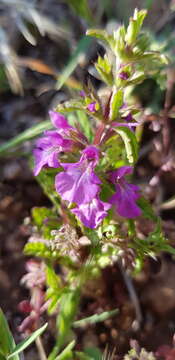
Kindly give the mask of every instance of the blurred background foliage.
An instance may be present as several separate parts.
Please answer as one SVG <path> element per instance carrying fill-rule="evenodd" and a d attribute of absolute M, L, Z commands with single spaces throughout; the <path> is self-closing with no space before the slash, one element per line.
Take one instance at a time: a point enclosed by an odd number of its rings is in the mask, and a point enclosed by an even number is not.
<path fill-rule="evenodd" d="M 172 39 L 173 37 L 171 22 L 174 18 L 174 13 L 175 7 L 173 1 L 161 0 L 121 0 L 116 1 L 112 0 L 91 1 L 85 0 L 80 1 L 74 0 L 41 0 L 33 0 L 29 1 L 25 0 L 0 0 L 0 57 L 2 66 L 1 69 L 1 87 L 5 84 L 3 68 L 4 69 L 11 88 L 15 92 L 22 93 L 25 87 L 22 82 L 25 69 L 29 68 L 40 73 L 49 75 L 57 79 L 60 75 L 60 61 L 55 63 L 44 54 L 39 59 L 37 53 L 44 42 L 41 37 L 50 38 L 55 44 L 61 56 L 63 65 L 65 59 L 62 54 L 66 54 L 66 61 L 69 57 L 66 76 L 64 70 L 64 82 L 68 79 L 78 63 L 81 63 L 83 54 L 87 53 L 89 46 L 89 41 L 86 40 L 79 42 L 85 31 L 90 26 L 107 27 L 108 29 L 116 27 L 123 21 L 127 23 L 130 14 L 132 14 L 135 7 L 142 8 L 147 8 L 149 11 L 146 21 L 146 26 L 150 29 L 162 39 L 170 40 L 168 36 Z M 72 87 L 78 87 L 77 82 L 70 79 L 67 83 Z M 77 49 L 76 54 L 76 61 L 72 64 L 75 49 Z M 36 47 L 35 51 L 31 46 Z M 49 52 L 54 51 L 48 48 Z M 27 50 L 27 42 L 29 43 Z M 21 35 L 24 39 L 22 41 Z"/>

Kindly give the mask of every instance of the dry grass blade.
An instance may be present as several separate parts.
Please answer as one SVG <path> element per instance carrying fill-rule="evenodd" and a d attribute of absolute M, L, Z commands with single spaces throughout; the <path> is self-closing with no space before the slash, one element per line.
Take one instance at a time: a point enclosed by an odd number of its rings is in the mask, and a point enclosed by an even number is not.
<path fill-rule="evenodd" d="M 17 14 L 16 17 L 16 24 L 18 28 L 18 29 L 22 34 L 27 41 L 32 45 L 35 46 L 37 42 L 36 41 L 36 40 L 29 30 L 28 29 L 25 23 L 22 18 L 22 17 Z"/>
<path fill-rule="evenodd" d="M 16 58 L 17 60 L 17 57 L 10 45 L 8 39 L 6 32 L 0 27 L 0 59 L 1 63 L 3 63 L 5 67 L 5 71 L 9 82 L 12 89 L 15 93 L 23 93 L 22 83 L 20 79 L 17 63 Z"/>
<path fill-rule="evenodd" d="M 38 11 L 35 6 L 35 2 L 32 0 L 0 0 L 0 62 L 4 65 L 6 74 L 11 88 L 13 92 L 23 94 L 23 89 L 19 71 L 21 65 L 27 66 L 36 71 L 54 76 L 56 79 L 57 75 L 50 67 L 38 60 L 27 59 L 22 61 L 17 55 L 13 49 L 10 44 L 8 33 L 6 29 L 9 23 L 14 23 L 18 29 L 22 34 L 27 41 L 33 45 L 37 43 L 35 38 L 29 29 L 27 24 L 32 24 L 36 26 L 41 35 L 43 36 L 47 34 L 56 38 L 60 37 L 65 39 L 69 34 L 60 27 L 59 27 L 51 20 L 49 18 Z"/>
<path fill-rule="evenodd" d="M 22 66 L 30 68 L 30 69 L 38 72 L 44 74 L 50 75 L 56 78 L 57 78 L 57 74 L 56 71 L 42 61 L 38 59 L 36 59 L 25 57 L 18 57 L 17 61 L 20 66 Z"/>
<path fill-rule="evenodd" d="M 39 13 L 36 9 L 32 8 L 33 9 L 29 9 L 29 13 L 27 17 L 30 22 L 31 19 L 38 29 L 41 35 L 44 36 L 45 34 L 52 35 L 65 39 L 68 36 L 70 36 L 70 33 L 61 27 L 57 25 L 47 17 L 42 14 Z"/>
<path fill-rule="evenodd" d="M 11 18 L 11 20 L 15 21 L 16 25 L 20 31 L 26 39 L 28 41 L 33 45 L 35 45 L 36 41 L 24 22 L 26 21 L 35 25 L 42 36 L 46 34 L 64 38 L 68 36 L 68 32 L 64 30 L 60 27 L 55 24 L 55 23 L 42 13 L 39 12 L 36 8 L 33 1 L 21 0 L 0 0 L 0 8 L 7 11 L 7 16 Z"/>

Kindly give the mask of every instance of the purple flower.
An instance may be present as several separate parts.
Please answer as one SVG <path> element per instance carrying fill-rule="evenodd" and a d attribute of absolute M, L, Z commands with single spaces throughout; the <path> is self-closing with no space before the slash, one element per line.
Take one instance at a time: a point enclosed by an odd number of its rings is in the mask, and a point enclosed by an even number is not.
<path fill-rule="evenodd" d="M 109 203 L 113 204 L 116 208 L 116 209 L 120 216 L 122 216 L 128 218 L 134 218 L 137 216 L 141 215 L 141 211 L 137 204 L 136 205 L 136 201 L 140 196 L 139 191 L 139 187 L 135 185 L 131 184 L 130 184 L 125 180 L 124 176 L 132 173 L 132 167 L 130 166 L 123 166 L 110 173 L 110 178 L 111 182 L 115 185 L 116 191 L 116 193 L 110 198 Z"/>
<path fill-rule="evenodd" d="M 79 93 L 79 94 L 81 97 L 85 97 L 86 95 L 84 90 L 81 90 Z"/>
<path fill-rule="evenodd" d="M 51 110 L 50 112 L 49 110 L 49 116 L 50 114 L 51 121 L 53 125 L 57 130 L 57 134 L 58 133 L 64 137 L 67 136 L 69 137 L 70 136 L 70 132 L 71 130 L 76 131 L 76 129 L 71 126 L 68 122 L 64 115 L 61 115 L 63 114 Z"/>
<path fill-rule="evenodd" d="M 63 199 L 69 201 L 70 203 L 74 202 L 79 205 L 88 203 L 93 200 L 99 190 L 99 185 L 101 182 L 97 175 L 95 174 L 94 169 L 98 161 L 99 157 L 99 150 L 95 146 L 89 145 L 82 151 L 82 155 L 78 163 L 63 163 L 61 164 L 65 171 L 60 173 L 56 176 L 55 181 L 56 190 Z"/>
<path fill-rule="evenodd" d="M 91 102 L 93 103 L 90 103 L 87 107 L 88 110 L 93 113 L 96 112 L 96 102 Z"/>
<path fill-rule="evenodd" d="M 75 128 L 70 125 L 67 120 L 62 114 L 52 111 L 49 112 L 51 121 L 56 130 L 49 131 L 45 131 L 44 134 L 45 136 L 37 141 L 36 148 L 33 153 L 35 158 L 35 163 L 34 174 L 37 176 L 43 167 L 47 166 L 55 168 L 61 167 L 58 158 L 59 153 L 64 152 L 68 152 L 72 151 L 73 147 L 77 147 L 79 149 L 87 145 L 87 140 L 85 136 Z"/>
<path fill-rule="evenodd" d="M 54 131 L 47 132 L 47 134 L 48 135 L 38 140 L 36 144 L 36 148 L 33 152 L 35 159 L 35 163 L 34 172 L 35 176 L 37 176 L 43 167 L 47 166 L 55 168 L 61 167 L 58 158 L 58 154 L 61 152 L 65 151 L 69 151 L 71 148 L 71 142 L 72 141 L 63 139 L 62 136 Z"/>
<path fill-rule="evenodd" d="M 86 227 L 91 228 L 96 228 L 107 215 L 107 211 L 111 208 L 111 205 L 107 203 L 102 201 L 98 198 L 96 197 L 90 202 L 86 204 L 83 204 L 71 210 L 80 220 Z"/>
<path fill-rule="evenodd" d="M 60 113 L 58 113 L 54 111 L 49 111 L 49 113 L 51 120 L 52 124 L 56 127 L 56 132 L 60 134 L 64 139 L 68 139 L 72 140 L 75 144 L 77 146 L 81 148 L 82 148 L 82 143 L 84 147 L 85 146 L 88 144 L 88 140 L 87 140 L 86 136 L 77 129 L 69 124 L 66 118 Z M 44 133 L 47 134 L 47 132 Z"/>
<path fill-rule="evenodd" d="M 129 74 L 127 72 L 123 71 L 121 71 L 118 75 L 119 78 L 123 80 L 127 80 L 129 78 Z"/>
<path fill-rule="evenodd" d="M 129 123 L 133 120 L 132 113 L 130 112 L 123 118 Z"/>

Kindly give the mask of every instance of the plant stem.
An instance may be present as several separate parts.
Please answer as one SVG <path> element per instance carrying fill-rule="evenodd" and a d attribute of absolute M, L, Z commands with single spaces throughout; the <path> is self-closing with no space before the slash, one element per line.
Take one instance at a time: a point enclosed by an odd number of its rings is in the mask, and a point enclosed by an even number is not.
<path fill-rule="evenodd" d="M 175 78 L 174 69 L 168 69 L 167 74 L 167 88 L 165 96 L 164 111 L 164 118 L 162 134 L 163 138 L 163 142 L 164 154 L 165 158 L 168 154 L 170 149 L 170 129 L 169 118 L 168 113 L 171 106 L 172 94 Z"/>
<path fill-rule="evenodd" d="M 35 341 L 37 349 L 39 354 L 40 360 L 47 360 L 47 358 L 43 345 L 40 335 Z"/>
<path fill-rule="evenodd" d="M 132 281 L 132 279 L 129 274 L 125 270 L 120 262 L 119 263 L 119 267 L 121 272 L 126 286 L 131 300 L 133 304 L 135 309 L 137 326 L 137 331 L 140 327 L 141 323 L 143 319 L 142 313 L 138 297 Z"/>

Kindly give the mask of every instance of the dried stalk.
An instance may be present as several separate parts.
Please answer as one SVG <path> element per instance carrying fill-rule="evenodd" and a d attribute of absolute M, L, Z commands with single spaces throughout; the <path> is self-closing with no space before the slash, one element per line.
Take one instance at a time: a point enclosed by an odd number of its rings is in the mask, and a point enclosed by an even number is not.
<path fill-rule="evenodd" d="M 47 358 L 43 345 L 40 335 L 35 341 L 35 342 L 38 352 L 40 359 L 41 360 L 47 360 Z"/>

